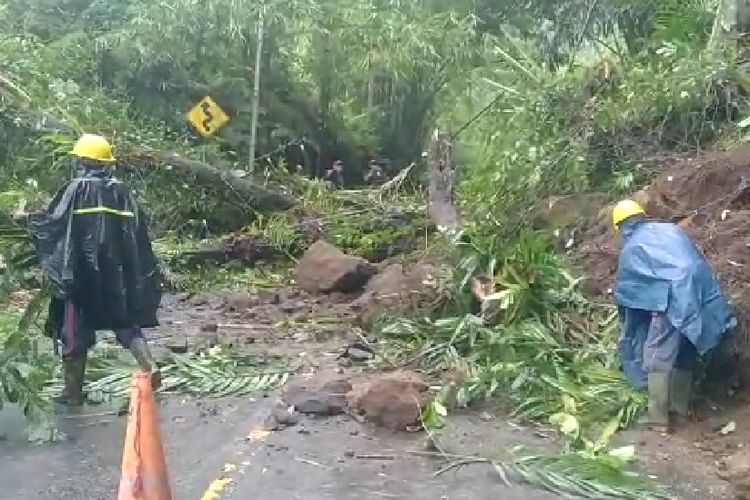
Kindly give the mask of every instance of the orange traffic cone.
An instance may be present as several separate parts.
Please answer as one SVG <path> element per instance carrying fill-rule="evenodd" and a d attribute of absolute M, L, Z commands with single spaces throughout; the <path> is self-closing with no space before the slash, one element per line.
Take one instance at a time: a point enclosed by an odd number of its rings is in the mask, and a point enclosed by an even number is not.
<path fill-rule="evenodd" d="M 135 372 L 132 377 L 128 420 L 122 462 L 122 471 L 119 489 L 118 500 L 171 500 L 172 498 L 160 433 L 157 409 L 153 397 L 149 372 Z"/>

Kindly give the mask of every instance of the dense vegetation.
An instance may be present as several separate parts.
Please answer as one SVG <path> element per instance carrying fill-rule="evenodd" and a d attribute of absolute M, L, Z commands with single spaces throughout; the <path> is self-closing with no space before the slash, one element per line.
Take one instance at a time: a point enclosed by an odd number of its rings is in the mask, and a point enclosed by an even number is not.
<path fill-rule="evenodd" d="M 99 2 L 36 0 L 29 2 L 4 0 L 0 20 L 8 27 L 1 41 L 3 122 L 0 155 L 4 174 L 19 183 L 32 175 L 46 188 L 54 187 L 64 162 L 59 153 L 78 130 L 97 130 L 114 137 L 122 149 L 160 148 L 199 155 L 204 144 L 183 117 L 200 98 L 209 93 L 233 118 L 217 139 L 208 141 L 207 160 L 236 168 L 248 163 L 257 21 L 263 19 L 259 153 L 268 159 L 263 166 L 282 160 L 302 165 L 307 172 L 320 174 L 335 157 L 346 160 L 355 181 L 369 158 L 380 152 L 404 166 L 420 157 L 429 128 L 437 122 L 457 132 L 487 104 L 489 109 L 460 135 L 465 198 L 501 210 L 535 195 L 574 191 L 602 185 L 622 190 L 640 178 L 644 149 L 656 147 L 694 147 L 715 138 L 723 123 L 740 114 L 744 79 L 738 75 L 726 34 L 714 17 L 730 8 L 714 2 L 567 1 L 551 6 L 546 2 L 335 1 L 247 2 L 184 0 L 158 3 L 133 1 Z M 212 202 L 186 188 L 183 202 L 196 217 Z"/>
<path fill-rule="evenodd" d="M 553 194 L 601 191 L 616 195 L 628 192 L 649 178 L 658 156 L 740 138 L 750 82 L 744 68 L 744 45 L 736 35 L 748 24 L 742 2 L 731 0 L 600 0 L 526 1 L 476 0 L 293 0 L 289 1 L 177 0 L 164 1 L 0 0 L 0 119 L 0 208 L 5 213 L 41 206 L 70 173 L 67 149 L 80 131 L 100 132 L 115 139 L 121 158 L 134 151 L 173 151 L 233 172 L 248 169 L 255 62 L 259 54 L 261 87 L 255 180 L 302 198 L 304 215 L 333 216 L 336 244 L 370 258 L 385 240 L 419 239 L 425 230 L 422 219 L 394 232 L 341 216 L 343 207 L 360 209 L 376 197 L 363 196 L 354 204 L 326 191 L 316 179 L 335 158 L 346 161 L 348 184 L 360 183 L 368 158 L 384 154 L 400 168 L 414 165 L 390 207 L 419 204 L 423 194 L 424 151 L 432 127 L 448 129 L 456 141 L 458 201 L 472 243 L 450 248 L 462 259 L 446 318 L 433 322 L 401 320 L 382 330 L 431 369 L 443 370 L 459 364 L 469 375 L 462 393 L 466 400 L 505 393 L 524 417 L 537 418 L 554 416 L 579 449 L 594 455 L 607 447 L 586 442 L 574 416 L 586 422 L 613 416 L 615 426 L 630 423 L 643 401 L 621 382 L 611 347 L 617 333 L 611 309 L 584 300 L 545 238 L 520 231 L 535 203 Z M 171 238 L 198 221 L 213 234 L 244 226 L 267 237 L 292 258 L 305 246 L 293 228 L 299 213 L 268 216 L 215 186 L 197 184 L 163 165 L 130 165 L 123 159 L 121 167 L 155 217 L 157 234 Z M 34 389 L 43 386 L 51 373 L 49 359 L 40 360 L 34 344 L 7 322 L 0 324 L 9 340 L 0 355 L 0 380 L 7 396 L 33 406 Z M 30 259 L 22 231 L 4 216 L 2 237 L 9 292 L 28 282 Z M 490 326 L 473 315 L 466 290 L 470 277 L 482 273 L 505 290 L 494 298 L 504 313 Z M 202 139 L 185 120 L 185 113 L 205 95 L 211 95 L 232 118 L 216 138 Z M 258 55 L 258 25 L 262 23 L 262 49 Z"/>

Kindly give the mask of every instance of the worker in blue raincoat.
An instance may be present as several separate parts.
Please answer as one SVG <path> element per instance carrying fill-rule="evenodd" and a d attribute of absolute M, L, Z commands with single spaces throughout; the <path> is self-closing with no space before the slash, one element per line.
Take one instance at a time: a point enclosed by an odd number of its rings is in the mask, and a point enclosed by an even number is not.
<path fill-rule="evenodd" d="M 670 413 L 687 417 L 692 385 L 692 371 L 698 358 L 718 346 L 719 342 L 737 325 L 731 306 L 722 294 L 718 281 L 706 259 L 683 230 L 675 224 L 647 220 L 643 208 L 631 199 L 618 202 L 613 211 L 613 224 L 622 241 L 613 298 L 619 310 L 623 331 L 619 346 L 624 372 L 634 386 L 648 389 L 648 412 L 642 422 L 655 430 L 668 430 Z"/>

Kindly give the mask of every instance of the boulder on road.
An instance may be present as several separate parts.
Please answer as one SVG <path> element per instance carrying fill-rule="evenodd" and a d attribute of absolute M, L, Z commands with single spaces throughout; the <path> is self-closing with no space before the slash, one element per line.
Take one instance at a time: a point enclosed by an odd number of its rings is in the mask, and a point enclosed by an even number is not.
<path fill-rule="evenodd" d="M 438 278 L 439 268 L 426 264 L 417 265 L 407 271 L 401 264 L 394 264 L 385 268 L 385 270 L 371 279 L 362 295 L 351 305 L 357 312 L 357 319 L 359 326 L 366 330 L 370 330 L 379 316 L 383 314 L 389 314 L 401 316 L 428 313 L 435 305 L 438 295 Z"/>
<path fill-rule="evenodd" d="M 295 410 L 303 414 L 310 414 L 322 416 L 331 416 L 345 413 L 347 405 L 346 395 L 352 388 L 351 384 L 345 379 L 336 379 L 329 381 L 318 387 L 306 385 L 295 385 L 288 388 L 282 398 L 285 403 L 294 407 Z"/>
<path fill-rule="evenodd" d="M 347 255 L 334 246 L 320 239 L 308 249 L 300 260 L 295 269 L 294 278 L 300 288 L 311 293 L 329 293 L 336 292 L 349 293 L 361 290 L 375 272 L 375 266 L 364 259 Z"/>
<path fill-rule="evenodd" d="M 271 408 L 264 419 L 262 426 L 264 430 L 272 431 L 281 430 L 298 424 L 300 420 L 300 414 L 294 407 L 288 406 L 281 401 L 278 401 L 275 406 Z"/>
<path fill-rule="evenodd" d="M 421 409 L 430 399 L 429 387 L 422 376 L 416 372 L 406 371 L 398 371 L 390 374 L 376 376 L 354 384 L 352 390 L 347 395 L 347 399 L 350 409 L 364 416 L 366 420 L 393 430 L 405 430 L 410 427 L 418 425 Z"/>

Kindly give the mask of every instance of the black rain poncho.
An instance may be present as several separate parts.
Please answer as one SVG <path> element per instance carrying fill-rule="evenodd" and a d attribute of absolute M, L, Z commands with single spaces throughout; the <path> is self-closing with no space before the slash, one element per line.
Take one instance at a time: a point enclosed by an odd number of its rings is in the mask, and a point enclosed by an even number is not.
<path fill-rule="evenodd" d="M 161 297 L 161 282 L 157 261 L 152 250 L 145 217 L 128 188 L 103 167 L 85 167 L 79 176 L 58 192 L 45 214 L 32 215 L 29 221 L 30 229 L 42 268 L 51 283 L 55 299 L 74 302 L 84 316 L 87 326 L 93 330 L 110 330 L 135 327 L 150 328 L 158 325 L 157 312 Z"/>

